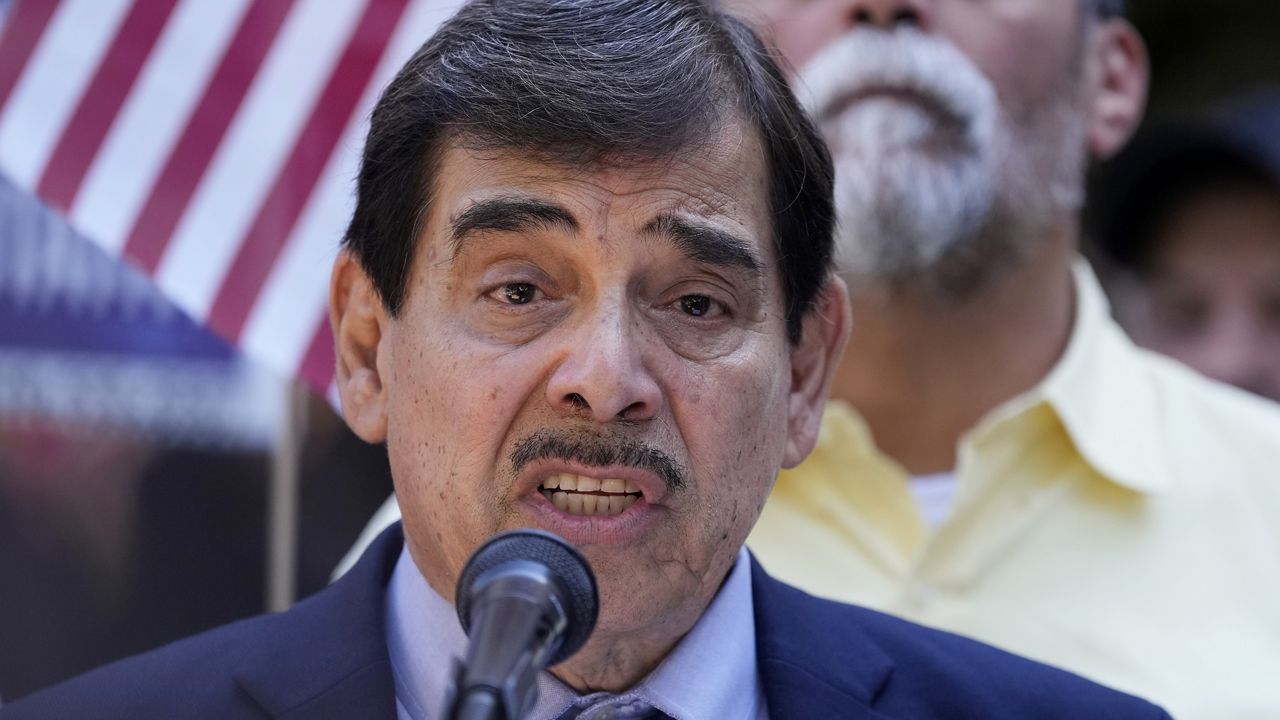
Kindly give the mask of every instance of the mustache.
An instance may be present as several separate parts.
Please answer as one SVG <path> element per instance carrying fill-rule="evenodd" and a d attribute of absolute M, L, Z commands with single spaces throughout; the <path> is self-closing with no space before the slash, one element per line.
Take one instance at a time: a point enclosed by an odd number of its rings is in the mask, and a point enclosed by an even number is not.
<path fill-rule="evenodd" d="M 576 462 L 589 466 L 619 465 L 638 468 L 648 471 L 662 479 L 669 490 L 679 490 L 687 485 L 687 472 L 674 458 L 658 449 L 631 438 L 608 437 L 580 431 L 572 432 L 543 428 L 517 442 L 509 458 L 517 475 L 529 463 L 540 460 L 556 459 Z"/>
<path fill-rule="evenodd" d="M 846 34 L 827 47 L 803 67 L 800 73 L 801 84 L 807 89 L 806 107 L 820 120 L 836 114 L 852 99 L 866 93 L 889 89 L 901 94 L 918 97 L 924 104 L 952 120 L 964 124 L 987 118 L 998 105 L 994 88 L 991 83 L 963 53 L 944 40 L 910 29 L 900 29 L 891 31 L 869 30 Z"/>

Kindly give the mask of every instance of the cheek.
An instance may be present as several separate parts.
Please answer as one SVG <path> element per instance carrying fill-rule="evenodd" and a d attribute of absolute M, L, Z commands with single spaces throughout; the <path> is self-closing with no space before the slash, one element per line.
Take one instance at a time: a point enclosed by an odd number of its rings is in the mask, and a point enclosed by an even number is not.
<path fill-rule="evenodd" d="M 430 548 L 431 557 L 451 558 L 457 551 L 453 542 L 440 531 L 447 526 L 448 509 L 458 494 L 456 458 L 452 457 L 442 434 L 443 421 L 449 414 L 450 399 L 441 389 L 449 385 L 423 382 L 434 370 L 429 361 L 416 361 L 414 365 L 397 367 L 390 389 L 387 450 L 398 496 L 414 543 Z M 415 348 L 411 353 L 415 358 L 423 356 L 422 351 Z"/>
<path fill-rule="evenodd" d="M 789 380 L 785 370 L 788 366 L 775 360 L 765 362 L 758 358 L 731 372 L 723 368 L 703 373 L 695 391 L 690 393 L 686 427 L 691 427 L 693 437 L 686 437 L 696 464 L 702 456 L 706 486 L 699 489 L 704 507 L 714 518 L 707 524 L 708 532 L 739 534 L 745 537 L 771 487 L 776 468 L 780 466 L 786 443 L 786 410 L 788 402 Z"/>
<path fill-rule="evenodd" d="M 970 3 L 953 3 L 939 13 L 938 23 L 942 34 L 973 62 L 995 87 L 1002 105 L 1015 113 L 1053 100 L 1061 93 L 1066 73 L 1074 66 L 1079 39 L 1072 3 L 1019 2 L 992 3 L 987 13 L 976 12 Z"/>
<path fill-rule="evenodd" d="M 844 30 L 843 20 L 838 13 L 832 12 L 829 7 L 815 7 L 804 11 L 790 13 L 774 23 L 773 41 L 789 65 L 796 69 L 800 68 L 826 46 L 837 39 Z M 838 3 L 824 3 L 825 6 L 835 5 Z"/>
<path fill-rule="evenodd" d="M 412 542 L 421 556 L 440 559 L 441 575 L 435 579 L 448 584 L 472 549 L 484 538 L 500 529 L 503 515 L 499 500 L 510 487 L 496 473 L 503 441 L 525 397 L 509 383 L 512 378 L 524 377 L 502 361 L 478 352 L 473 344 L 452 340 L 449 332 L 437 330 L 398 345 L 389 392 L 387 448 L 393 476 Z"/>

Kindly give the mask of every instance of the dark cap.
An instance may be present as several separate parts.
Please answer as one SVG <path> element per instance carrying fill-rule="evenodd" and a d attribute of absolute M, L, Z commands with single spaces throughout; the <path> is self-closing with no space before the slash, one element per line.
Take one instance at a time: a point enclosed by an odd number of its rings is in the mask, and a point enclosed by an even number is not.
<path fill-rule="evenodd" d="M 1091 200 L 1091 224 L 1094 244 L 1104 260 L 1141 271 L 1150 257 L 1151 245 L 1161 223 L 1177 208 L 1199 194 L 1220 188 L 1241 187 L 1270 187 L 1280 191 L 1280 88 L 1228 103 L 1221 112 L 1205 118 L 1160 123 L 1140 132 L 1125 150 L 1101 169 Z"/>

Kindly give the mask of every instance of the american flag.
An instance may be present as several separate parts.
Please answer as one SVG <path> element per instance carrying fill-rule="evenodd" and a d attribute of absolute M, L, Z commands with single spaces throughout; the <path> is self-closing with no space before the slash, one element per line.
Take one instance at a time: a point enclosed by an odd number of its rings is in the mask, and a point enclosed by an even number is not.
<path fill-rule="evenodd" d="M 286 376 L 298 375 L 322 393 L 333 383 L 333 348 L 325 309 L 330 265 L 354 202 L 354 182 L 369 115 L 378 93 L 400 66 L 459 4 L 459 0 L 14 0 L 0 34 L 0 172 L 68 217 L 72 225 L 107 251 L 140 267 L 178 306 L 256 359 Z"/>

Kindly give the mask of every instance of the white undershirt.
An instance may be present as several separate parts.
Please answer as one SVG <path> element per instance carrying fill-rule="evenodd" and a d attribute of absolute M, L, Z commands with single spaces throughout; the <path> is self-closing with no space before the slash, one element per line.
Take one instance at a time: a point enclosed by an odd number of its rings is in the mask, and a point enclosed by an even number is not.
<path fill-rule="evenodd" d="M 957 481 L 954 471 L 947 471 L 938 473 L 911 476 L 909 486 L 918 508 L 925 522 L 930 528 L 935 530 L 946 521 L 953 507 Z"/>

